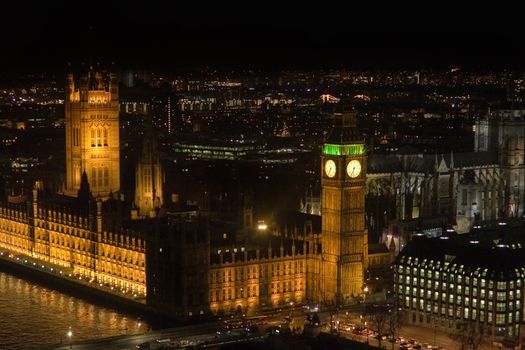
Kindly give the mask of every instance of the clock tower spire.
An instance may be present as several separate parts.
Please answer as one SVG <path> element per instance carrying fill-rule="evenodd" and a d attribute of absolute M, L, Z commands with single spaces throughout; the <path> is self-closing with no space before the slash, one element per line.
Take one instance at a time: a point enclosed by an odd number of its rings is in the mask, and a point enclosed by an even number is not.
<path fill-rule="evenodd" d="M 358 131 L 356 125 L 356 114 L 352 113 L 335 113 L 333 126 L 324 144 L 321 157 L 322 213 L 322 296 L 324 302 L 330 304 L 348 303 L 353 296 L 359 296 L 362 292 L 364 285 L 364 271 L 367 267 L 368 259 L 368 235 L 365 223 L 366 162 L 367 160 L 363 136 Z"/>

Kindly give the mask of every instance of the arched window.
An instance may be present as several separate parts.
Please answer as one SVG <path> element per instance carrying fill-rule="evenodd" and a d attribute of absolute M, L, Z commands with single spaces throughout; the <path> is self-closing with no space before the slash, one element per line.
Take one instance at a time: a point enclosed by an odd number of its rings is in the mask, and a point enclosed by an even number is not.
<path fill-rule="evenodd" d="M 97 170 L 96 168 L 92 168 L 92 173 L 91 184 L 89 184 L 93 187 L 97 187 Z"/>
<path fill-rule="evenodd" d="M 94 128 L 92 127 L 90 131 L 91 147 L 96 147 L 96 136 L 95 132 L 96 133 Z"/>
<path fill-rule="evenodd" d="M 152 179 L 151 168 L 147 167 L 145 168 L 144 169 L 144 192 L 146 192 L 148 193 L 152 191 L 151 185 Z"/>
<path fill-rule="evenodd" d="M 106 167 L 104 167 L 104 186 L 109 186 L 109 175 L 108 168 Z"/>
<path fill-rule="evenodd" d="M 103 168 L 98 168 L 98 185 L 99 187 L 103 186 Z"/>
<path fill-rule="evenodd" d="M 103 146 L 108 146 L 108 131 L 107 127 L 104 127 L 103 130 Z"/>
<path fill-rule="evenodd" d="M 97 140 L 97 146 L 102 146 L 102 145 L 101 129 L 97 128 L 96 132 L 98 134 L 96 136 Z"/>

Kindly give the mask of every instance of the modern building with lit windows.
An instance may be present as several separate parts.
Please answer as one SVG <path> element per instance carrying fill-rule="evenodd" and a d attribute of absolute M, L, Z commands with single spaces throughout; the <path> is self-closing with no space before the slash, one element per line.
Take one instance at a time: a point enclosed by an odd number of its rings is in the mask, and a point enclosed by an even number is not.
<path fill-rule="evenodd" d="M 451 234 L 433 238 L 427 238 L 421 234 L 415 235 L 398 256 L 394 264 L 395 276 L 395 290 L 397 301 L 404 312 L 407 323 L 423 325 L 446 332 L 453 333 L 469 322 L 475 322 L 490 341 L 504 341 L 515 343 L 519 338 L 520 326 L 523 316 L 523 300 L 525 272 L 525 248 L 518 236 L 508 232 L 498 234 L 494 231 L 474 234 L 456 235 Z"/>

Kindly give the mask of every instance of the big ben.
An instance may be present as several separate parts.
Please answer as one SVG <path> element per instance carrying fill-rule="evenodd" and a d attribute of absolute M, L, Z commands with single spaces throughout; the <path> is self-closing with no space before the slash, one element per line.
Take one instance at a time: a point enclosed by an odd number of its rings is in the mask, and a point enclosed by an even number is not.
<path fill-rule="evenodd" d="M 366 160 L 364 138 L 357 130 L 355 113 L 335 113 L 333 125 L 323 146 L 321 159 L 322 209 L 322 249 L 321 282 L 322 300 L 328 304 L 344 304 L 350 302 L 351 298 L 362 294 L 364 283 L 364 271 L 367 267 L 368 257 L 368 235 L 365 224 Z"/>
<path fill-rule="evenodd" d="M 92 194 L 96 197 L 107 198 L 110 193 L 120 192 L 120 184 L 119 100 L 118 91 L 118 80 L 116 74 L 89 69 L 88 71 L 75 77 L 70 71 L 67 76 L 65 104 L 66 126 L 66 193 L 75 197 L 80 187 L 82 174 L 86 173 Z"/>

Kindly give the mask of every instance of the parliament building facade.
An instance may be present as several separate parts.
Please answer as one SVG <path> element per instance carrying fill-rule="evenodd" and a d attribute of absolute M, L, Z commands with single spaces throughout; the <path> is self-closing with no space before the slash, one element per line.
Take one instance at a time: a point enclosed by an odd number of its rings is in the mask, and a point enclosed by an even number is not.
<path fill-rule="evenodd" d="M 36 183 L 30 200 L 23 204 L 0 203 L 0 249 L 11 253 L 23 260 L 37 261 L 68 278 L 82 280 L 106 291 L 143 302 L 162 312 L 181 317 L 238 312 L 249 313 L 259 309 L 304 304 L 331 305 L 352 303 L 362 296 L 365 285 L 365 272 L 371 260 L 388 265 L 393 257 L 387 249 L 377 250 L 369 257 L 368 235 L 365 225 L 365 200 L 367 172 L 367 158 L 363 137 L 356 131 L 355 114 L 335 113 L 333 127 L 328 136 L 322 152 L 322 216 L 291 212 L 277 220 L 275 227 L 258 227 L 250 222 L 236 234 L 227 234 L 214 230 L 214 222 L 202 212 L 169 212 L 161 217 L 154 216 L 162 202 L 162 168 L 151 147 L 156 143 L 146 141 L 137 165 L 136 182 L 135 206 L 129 225 L 119 220 L 120 196 L 118 82 L 115 74 L 91 70 L 78 76 L 68 73 L 66 95 L 66 183 L 64 193 L 50 195 L 44 191 L 41 181 Z"/>

